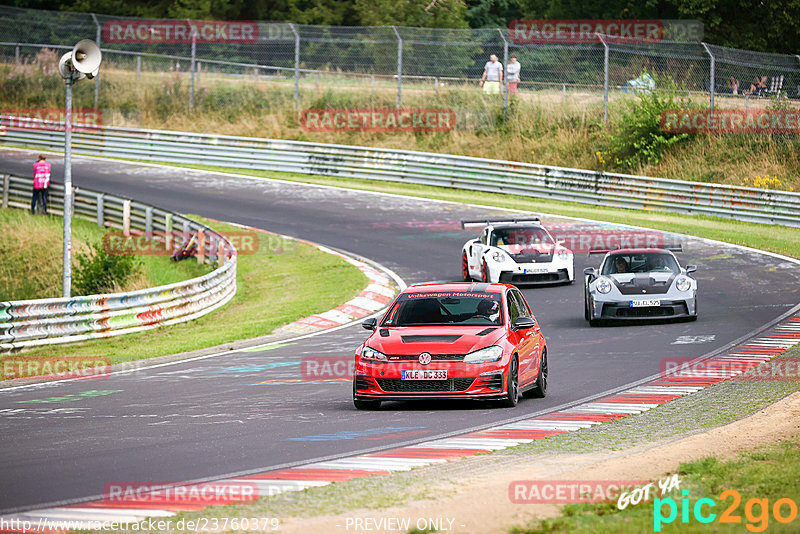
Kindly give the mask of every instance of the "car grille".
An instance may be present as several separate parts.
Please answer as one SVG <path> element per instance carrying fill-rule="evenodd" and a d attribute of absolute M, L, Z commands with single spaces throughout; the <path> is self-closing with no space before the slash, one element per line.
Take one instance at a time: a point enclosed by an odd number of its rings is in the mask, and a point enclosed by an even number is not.
<path fill-rule="evenodd" d="M 384 391 L 391 392 L 455 392 L 464 391 L 469 388 L 475 379 L 474 377 L 443 380 L 411 380 L 377 379 L 379 385 Z"/>
<path fill-rule="evenodd" d="M 355 382 L 355 390 L 367 390 L 375 387 L 376 385 L 375 380 L 370 377 L 368 377 L 361 375 L 357 375 Z"/>
<path fill-rule="evenodd" d="M 465 354 L 431 354 L 431 361 L 463 361 L 465 357 Z M 409 355 L 387 355 L 387 359 L 390 361 L 418 361 L 419 357 L 419 354 L 411 354 Z"/>
<path fill-rule="evenodd" d="M 495 389 L 502 390 L 504 386 L 504 381 L 502 373 L 498 373 L 493 375 L 483 376 L 480 377 L 476 380 L 475 385 L 477 387 L 484 387 L 490 389 Z"/>
<path fill-rule="evenodd" d="M 603 310 L 602 316 L 610 318 L 657 318 L 662 317 L 666 318 L 675 316 L 688 315 L 688 310 L 685 303 L 670 305 L 663 305 L 659 307 L 649 307 L 635 308 L 624 306 L 605 306 Z"/>
<path fill-rule="evenodd" d="M 499 282 L 503 283 L 532 283 L 541 282 L 539 283 L 566 281 L 568 278 L 567 274 L 565 270 L 560 270 L 556 273 L 523 274 L 520 273 L 506 272 L 501 273 Z"/>

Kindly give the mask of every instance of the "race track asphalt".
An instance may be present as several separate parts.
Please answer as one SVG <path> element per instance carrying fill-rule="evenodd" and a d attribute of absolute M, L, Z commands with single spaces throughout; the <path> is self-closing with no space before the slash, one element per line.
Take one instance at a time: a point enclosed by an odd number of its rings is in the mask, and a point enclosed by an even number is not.
<path fill-rule="evenodd" d="M 263 350 L 238 352 L 118 375 L 99 381 L 75 381 L 0 391 L 0 427 L 4 465 L 0 472 L 0 513 L 102 494 L 107 483 L 126 481 L 186 481 L 258 470 L 421 440 L 553 409 L 657 374 L 663 358 L 697 357 L 721 348 L 780 316 L 800 301 L 800 265 L 731 246 L 688 239 L 680 263 L 698 265 L 700 319 L 693 322 L 590 328 L 583 319 L 582 268 L 597 265 L 598 256 L 576 255 L 577 282 L 573 285 L 524 289 L 545 334 L 550 354 L 550 390 L 546 399 L 523 399 L 514 410 L 473 402 L 386 403 L 378 412 L 360 412 L 353 409 L 349 379 L 318 381 L 301 373 L 301 361 L 316 356 L 350 357 L 367 333 L 356 325 Z M 130 197 L 168 209 L 267 229 L 368 257 L 395 271 L 408 283 L 460 279 L 460 246 L 476 232 L 458 229 L 460 219 L 505 216 L 502 210 L 275 181 L 254 180 L 211 173 L 76 157 L 73 164 L 74 185 Z M 1 151 L 0 173 L 32 175 L 33 154 L 25 151 Z M 54 182 L 62 175 L 62 158 L 52 156 Z M 564 223 L 563 219 L 545 218 L 545 223 Z"/>

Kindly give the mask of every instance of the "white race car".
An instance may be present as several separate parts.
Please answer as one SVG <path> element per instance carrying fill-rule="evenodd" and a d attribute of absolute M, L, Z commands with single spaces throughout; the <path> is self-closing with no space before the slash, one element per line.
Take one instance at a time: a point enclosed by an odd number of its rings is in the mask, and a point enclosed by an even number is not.
<path fill-rule="evenodd" d="M 462 248 L 462 276 L 465 281 L 476 280 L 493 283 L 536 284 L 573 283 L 574 277 L 573 252 L 555 240 L 541 224 L 538 218 L 529 219 L 503 220 L 462 221 L 462 228 L 483 227 L 479 238 L 470 240 Z"/>

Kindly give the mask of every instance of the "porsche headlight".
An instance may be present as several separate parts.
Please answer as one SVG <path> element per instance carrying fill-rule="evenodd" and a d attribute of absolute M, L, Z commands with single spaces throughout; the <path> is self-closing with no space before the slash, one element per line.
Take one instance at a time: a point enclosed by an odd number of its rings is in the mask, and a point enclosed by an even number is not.
<path fill-rule="evenodd" d="M 691 288 L 691 284 L 690 280 L 686 277 L 679 277 L 675 283 L 676 288 L 681 291 L 687 291 Z"/>
<path fill-rule="evenodd" d="M 384 362 L 388 361 L 386 355 L 369 347 L 365 347 L 361 353 L 361 359 L 363 360 Z"/>
<path fill-rule="evenodd" d="M 569 250 L 563 248 L 558 250 L 557 254 L 557 258 L 562 261 L 565 261 L 569 259 L 570 255 L 571 255 Z"/>
<path fill-rule="evenodd" d="M 507 256 L 501 251 L 497 250 L 492 252 L 491 257 L 495 262 L 503 262 L 506 260 Z"/>
<path fill-rule="evenodd" d="M 483 363 L 496 361 L 501 359 L 503 351 L 501 347 L 497 346 L 492 346 L 472 352 L 466 355 L 464 359 L 464 363 Z"/>
<path fill-rule="evenodd" d="M 610 292 L 612 287 L 612 283 L 606 278 L 601 277 L 597 280 L 596 284 L 596 288 L 599 293 L 606 294 Z"/>

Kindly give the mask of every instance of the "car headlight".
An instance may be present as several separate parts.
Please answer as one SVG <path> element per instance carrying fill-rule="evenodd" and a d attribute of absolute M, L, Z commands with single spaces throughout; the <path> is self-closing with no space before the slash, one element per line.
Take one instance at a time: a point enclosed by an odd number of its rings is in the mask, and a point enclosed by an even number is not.
<path fill-rule="evenodd" d="M 565 249 L 559 249 L 557 253 L 557 258 L 562 261 L 564 261 L 568 260 L 571 254 L 569 250 Z"/>
<path fill-rule="evenodd" d="M 389 360 L 386 355 L 376 350 L 372 349 L 366 346 L 361 353 L 361 359 L 364 360 L 376 361 L 385 362 Z"/>
<path fill-rule="evenodd" d="M 606 278 L 599 278 L 596 284 L 596 288 L 599 293 L 606 294 L 611 291 L 612 285 L 610 281 Z"/>
<path fill-rule="evenodd" d="M 494 261 L 499 262 L 503 262 L 506 260 L 507 256 L 501 251 L 497 250 L 492 252 L 491 257 Z"/>
<path fill-rule="evenodd" d="M 464 359 L 464 363 L 479 363 L 492 362 L 501 359 L 503 352 L 502 348 L 498 346 L 492 346 L 472 352 L 466 355 Z"/>
<path fill-rule="evenodd" d="M 686 277 L 679 277 L 675 283 L 676 288 L 681 291 L 687 291 L 691 288 L 691 284 L 690 280 Z"/>

